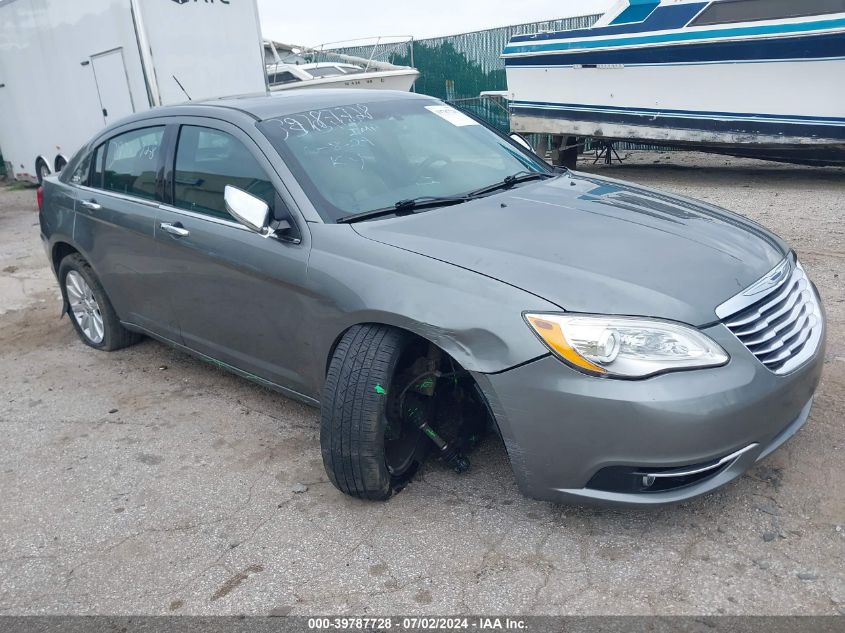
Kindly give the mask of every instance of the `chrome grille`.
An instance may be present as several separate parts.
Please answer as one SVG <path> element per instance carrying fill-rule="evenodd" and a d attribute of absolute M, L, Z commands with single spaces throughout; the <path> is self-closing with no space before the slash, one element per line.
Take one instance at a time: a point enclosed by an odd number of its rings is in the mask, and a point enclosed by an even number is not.
<path fill-rule="evenodd" d="M 791 254 L 767 275 L 744 291 L 718 307 L 716 312 L 724 324 L 749 350 L 765 367 L 778 374 L 785 374 L 797 368 L 812 356 L 818 347 L 823 331 L 822 311 L 815 291 L 800 264 Z"/>

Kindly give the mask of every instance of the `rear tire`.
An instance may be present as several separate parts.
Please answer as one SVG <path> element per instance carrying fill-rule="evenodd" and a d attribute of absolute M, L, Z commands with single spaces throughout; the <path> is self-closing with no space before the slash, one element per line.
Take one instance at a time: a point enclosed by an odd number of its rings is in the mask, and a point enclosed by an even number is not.
<path fill-rule="evenodd" d="M 80 254 L 76 253 L 67 256 L 59 263 L 58 276 L 63 299 L 68 309 L 68 313 L 74 328 L 82 341 L 91 347 L 104 351 L 114 351 L 131 345 L 139 341 L 141 336 L 123 327 L 98 279 L 88 263 Z"/>
<path fill-rule="evenodd" d="M 324 465 L 331 482 L 341 491 L 351 496 L 369 500 L 386 500 L 405 485 L 417 470 L 428 449 L 428 441 L 418 429 L 405 427 L 397 433 L 397 425 L 402 425 L 402 420 L 389 420 L 387 412 L 391 394 L 395 398 L 402 386 L 393 383 L 401 362 L 411 353 L 416 357 L 415 338 L 402 331 L 382 325 L 362 325 L 351 328 L 338 344 L 331 361 L 321 400 L 321 446 Z"/>

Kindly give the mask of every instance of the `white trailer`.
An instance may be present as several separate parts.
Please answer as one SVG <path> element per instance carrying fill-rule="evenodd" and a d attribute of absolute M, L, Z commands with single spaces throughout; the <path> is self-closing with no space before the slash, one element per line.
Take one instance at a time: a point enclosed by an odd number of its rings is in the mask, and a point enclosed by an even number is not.
<path fill-rule="evenodd" d="M 0 0 L 0 148 L 9 173 L 15 178 L 35 181 L 60 170 L 78 148 L 98 130 L 128 115 L 157 106 L 229 95 L 267 91 L 263 48 L 256 0 L 25 0 Z"/>

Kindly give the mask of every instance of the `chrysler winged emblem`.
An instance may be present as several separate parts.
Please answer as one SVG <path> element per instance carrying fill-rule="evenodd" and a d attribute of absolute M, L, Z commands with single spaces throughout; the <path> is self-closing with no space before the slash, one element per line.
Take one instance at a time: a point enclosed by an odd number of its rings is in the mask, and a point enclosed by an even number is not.
<path fill-rule="evenodd" d="M 743 292 L 743 296 L 752 296 L 766 291 L 780 284 L 792 271 L 792 263 L 791 258 L 787 258 L 780 264 L 761 279 Z"/>

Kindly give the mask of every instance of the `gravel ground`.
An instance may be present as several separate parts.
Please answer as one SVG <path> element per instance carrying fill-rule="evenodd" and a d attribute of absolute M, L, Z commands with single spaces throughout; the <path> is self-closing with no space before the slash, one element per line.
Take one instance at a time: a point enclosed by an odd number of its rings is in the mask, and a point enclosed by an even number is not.
<path fill-rule="evenodd" d="M 829 315 L 829 340 L 825 372 L 810 422 L 793 440 L 737 482 L 713 494 L 682 505 L 650 511 L 584 509 L 529 500 L 518 494 L 502 444 L 491 436 L 474 456 L 472 472 L 460 477 L 431 462 L 405 491 L 384 505 L 345 498 L 328 483 L 320 459 L 317 412 L 151 341 L 111 354 L 97 353 L 79 343 L 67 320 L 59 320 L 59 293 L 39 243 L 34 191 L 0 187 L 0 491 L 0 612 L 8 614 L 236 614 L 450 614 L 845 614 L 845 458 L 843 432 L 845 425 L 845 170 L 803 168 L 694 154 L 636 153 L 622 165 L 585 168 L 697 197 L 737 210 L 775 230 L 793 244 L 823 294 Z"/>

